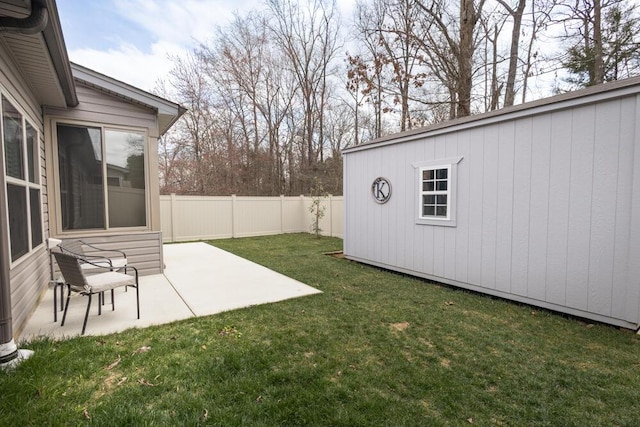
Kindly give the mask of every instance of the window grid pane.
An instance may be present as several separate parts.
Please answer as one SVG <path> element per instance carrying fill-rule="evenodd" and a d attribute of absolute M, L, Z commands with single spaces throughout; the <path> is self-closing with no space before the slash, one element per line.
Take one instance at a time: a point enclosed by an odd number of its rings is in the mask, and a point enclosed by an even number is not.
<path fill-rule="evenodd" d="M 31 247 L 34 248 L 41 244 L 43 240 L 42 235 L 42 225 L 40 209 L 40 190 L 38 189 L 30 188 L 29 191 L 30 202 L 31 226 Z"/>
<path fill-rule="evenodd" d="M 446 218 L 448 214 L 448 178 L 449 174 L 447 168 L 437 168 L 433 169 L 426 169 L 422 171 L 422 207 L 421 211 L 423 217 L 441 217 Z"/>
<path fill-rule="evenodd" d="M 15 261 L 22 256 L 29 252 L 28 228 L 27 215 L 27 201 L 25 188 L 17 185 L 7 184 L 7 193 L 9 224 L 11 255 L 11 260 Z"/>
<path fill-rule="evenodd" d="M 18 111 L 6 98 L 2 97 L 2 108 L 3 134 L 5 154 L 5 165 L 7 177 L 8 176 L 20 179 L 24 179 L 23 148 L 23 140 L 22 117 Z"/>
<path fill-rule="evenodd" d="M 102 133 L 100 128 L 65 125 L 58 125 L 57 130 L 62 226 L 63 230 L 94 229 L 105 229 L 104 189 L 103 182 L 102 153 Z"/>
<path fill-rule="evenodd" d="M 114 228 L 121 227 L 137 227 L 146 225 L 146 199 L 144 141 L 144 134 L 124 131 L 105 130 L 105 139 L 109 226 Z"/>
<path fill-rule="evenodd" d="M 28 172 L 29 182 L 34 183 L 38 183 L 38 176 L 39 172 L 36 170 L 38 163 L 37 158 L 38 154 L 37 145 L 37 133 L 35 129 L 28 123 L 26 123 L 26 140 L 27 150 Z"/>

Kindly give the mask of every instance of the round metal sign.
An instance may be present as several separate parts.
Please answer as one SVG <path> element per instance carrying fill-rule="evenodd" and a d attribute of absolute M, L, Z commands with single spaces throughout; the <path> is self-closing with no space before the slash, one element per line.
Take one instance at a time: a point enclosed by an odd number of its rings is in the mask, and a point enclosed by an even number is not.
<path fill-rule="evenodd" d="M 378 177 L 373 181 L 371 188 L 371 192 L 374 199 L 377 203 L 382 204 L 386 203 L 390 199 L 391 195 L 391 186 L 390 181 L 383 177 Z"/>

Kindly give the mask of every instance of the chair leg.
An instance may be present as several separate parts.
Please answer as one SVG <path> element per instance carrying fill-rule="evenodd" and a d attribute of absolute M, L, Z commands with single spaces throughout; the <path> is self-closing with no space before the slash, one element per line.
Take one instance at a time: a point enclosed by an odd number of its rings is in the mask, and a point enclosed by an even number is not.
<path fill-rule="evenodd" d="M 57 298 L 57 282 L 54 282 L 53 295 L 54 302 L 53 303 L 54 319 L 54 323 L 57 322 L 57 313 L 58 309 Z M 60 304 L 61 306 L 63 305 L 63 301 L 61 298 Z"/>
<path fill-rule="evenodd" d="M 115 311 L 115 304 L 114 293 L 114 289 L 111 289 L 111 297 L 112 307 L 112 311 Z"/>
<path fill-rule="evenodd" d="M 104 292 L 99 292 L 101 293 L 98 293 L 99 302 L 98 303 L 98 315 L 101 315 L 101 309 L 103 304 L 104 298 Z"/>
<path fill-rule="evenodd" d="M 67 313 L 68 306 L 70 301 L 70 296 L 71 290 L 70 286 L 67 286 L 68 292 L 67 291 L 67 296 L 64 308 L 64 312 L 63 317 L 61 321 L 61 326 L 64 326 L 65 321 Z"/>
<path fill-rule="evenodd" d="M 64 283 L 60 283 L 60 299 L 61 303 L 60 304 L 60 311 L 63 311 L 63 302 L 62 302 L 64 298 Z"/>
<path fill-rule="evenodd" d="M 87 294 L 88 298 L 88 302 L 85 316 L 81 335 L 84 335 L 85 333 L 87 323 L 90 310 L 91 303 L 92 299 L 92 293 L 89 293 Z"/>
<path fill-rule="evenodd" d="M 138 284 L 135 286 L 136 290 L 137 308 L 137 319 L 140 319 L 140 307 L 139 290 L 139 284 Z"/>
<path fill-rule="evenodd" d="M 140 309 L 139 290 L 139 283 L 138 272 L 136 268 L 135 273 L 135 281 L 136 285 L 135 286 L 136 290 L 137 310 L 137 318 L 140 319 Z"/>

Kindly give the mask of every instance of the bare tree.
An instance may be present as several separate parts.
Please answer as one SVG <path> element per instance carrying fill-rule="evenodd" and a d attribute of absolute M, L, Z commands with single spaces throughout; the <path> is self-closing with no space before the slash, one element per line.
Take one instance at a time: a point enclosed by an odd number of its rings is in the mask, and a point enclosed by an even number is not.
<path fill-rule="evenodd" d="M 307 191 L 311 183 L 313 166 L 316 161 L 322 161 L 324 153 L 324 110 L 329 92 L 329 79 L 332 72 L 331 65 L 336 57 L 338 46 L 337 30 L 338 26 L 337 22 L 338 16 L 335 1 L 329 2 L 318 0 L 311 0 L 304 9 L 299 3 L 292 0 L 268 0 L 271 17 L 269 24 L 270 31 L 288 61 L 289 69 L 297 80 L 303 112 L 303 128 L 300 134 L 303 138 L 302 164 L 306 170 L 307 178 L 303 184 L 302 192 Z"/>
<path fill-rule="evenodd" d="M 187 111 L 184 115 L 178 127 L 183 133 L 183 143 L 193 163 L 193 187 L 184 190 L 201 194 L 205 194 L 206 190 L 205 178 L 210 171 L 206 163 L 208 150 L 210 146 L 210 134 L 212 130 L 212 117 L 210 113 L 211 99 L 210 87 L 206 77 L 204 65 L 200 56 L 195 53 L 191 53 L 182 58 L 174 57 L 174 68 L 171 73 L 171 83 L 178 94 L 178 99 L 181 104 L 187 107 Z"/>
<path fill-rule="evenodd" d="M 373 107 L 374 115 L 374 137 L 377 138 L 383 135 L 382 122 L 384 97 L 383 54 L 379 44 L 376 29 L 382 26 L 381 17 L 377 14 L 370 13 L 370 6 L 359 1 L 356 5 L 354 28 L 356 39 L 360 42 L 362 49 L 358 55 L 347 55 L 349 65 L 348 70 L 348 89 L 353 92 L 359 92 L 363 95 L 366 102 Z"/>
<path fill-rule="evenodd" d="M 426 13 L 435 33 L 428 38 L 428 44 L 422 43 L 426 53 L 431 59 L 430 63 L 443 65 L 444 73 L 438 73 L 443 84 L 450 90 L 452 104 L 451 117 L 461 117 L 471 115 L 471 105 L 473 78 L 473 65 L 475 48 L 474 35 L 485 1 L 464 0 L 460 0 L 457 22 L 448 7 L 447 2 L 443 0 L 435 0 L 427 7 L 423 1 L 416 1 L 417 5 Z M 458 33 L 454 33 L 457 27 Z M 453 108 L 455 104 L 455 113 Z"/>
<path fill-rule="evenodd" d="M 519 48 L 522 23 L 524 12 L 526 5 L 526 0 L 517 0 L 516 6 L 514 8 L 504 0 L 497 0 L 511 16 L 513 20 L 509 57 L 509 65 L 506 85 L 505 90 L 504 106 L 510 106 L 514 104 L 515 98 L 515 85 L 518 66 L 519 54 Z"/>

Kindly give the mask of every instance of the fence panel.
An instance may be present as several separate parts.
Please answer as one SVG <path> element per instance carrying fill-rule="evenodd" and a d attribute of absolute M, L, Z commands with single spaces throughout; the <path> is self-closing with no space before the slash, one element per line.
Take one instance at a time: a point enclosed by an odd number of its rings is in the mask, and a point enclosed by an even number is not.
<path fill-rule="evenodd" d="M 243 197 L 233 195 L 228 197 L 182 196 L 173 194 L 169 196 L 160 196 L 160 216 L 164 242 L 173 242 L 194 240 L 267 235 L 302 232 L 311 232 L 313 216 L 309 209 L 312 202 L 311 198 L 303 196 L 295 197 Z M 322 201 L 325 212 L 320 224 L 322 235 L 343 237 L 343 196 L 330 196 Z"/>

